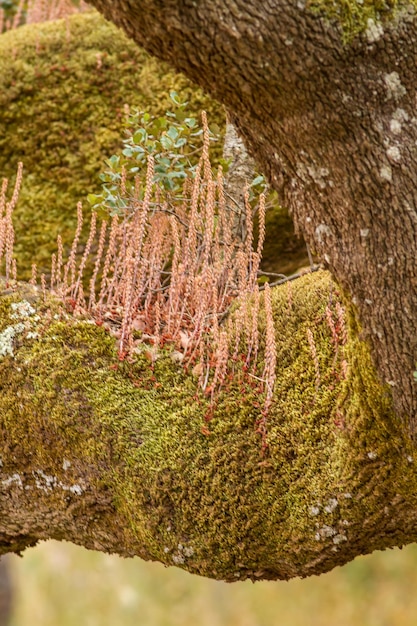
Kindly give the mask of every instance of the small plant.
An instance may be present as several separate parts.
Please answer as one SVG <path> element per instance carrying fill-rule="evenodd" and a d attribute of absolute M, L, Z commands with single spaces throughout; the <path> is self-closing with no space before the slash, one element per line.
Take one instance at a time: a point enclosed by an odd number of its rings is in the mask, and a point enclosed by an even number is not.
<path fill-rule="evenodd" d="M 138 192 L 136 188 L 138 179 L 145 180 L 149 159 L 153 159 L 153 180 L 165 194 L 165 201 L 173 201 L 182 198 L 185 179 L 195 176 L 199 158 L 203 150 L 203 129 L 196 118 L 187 114 L 187 102 L 180 102 L 177 92 L 171 90 L 170 97 L 175 108 L 159 117 L 135 110 L 128 113 L 126 128 L 127 136 L 123 141 L 124 146 L 121 154 L 112 156 L 106 161 L 107 169 L 100 177 L 103 183 L 102 187 L 103 191 L 101 195 L 89 194 L 88 200 L 94 210 L 104 206 L 108 210 L 111 216 L 120 215 L 127 209 L 132 199 Z M 208 141 L 217 141 L 219 137 L 219 128 L 213 125 L 208 131 Z M 139 190 L 139 199 L 144 199 L 140 195 L 144 190 Z"/>
<path fill-rule="evenodd" d="M 13 250 L 15 237 L 12 219 L 12 215 L 17 203 L 22 180 L 23 164 L 19 162 L 14 188 L 10 200 L 7 200 L 8 180 L 3 179 L 0 191 L 0 270 L 4 259 L 4 271 L 6 279 L 6 286 L 11 281 L 16 281 L 16 261 L 13 254 Z"/>

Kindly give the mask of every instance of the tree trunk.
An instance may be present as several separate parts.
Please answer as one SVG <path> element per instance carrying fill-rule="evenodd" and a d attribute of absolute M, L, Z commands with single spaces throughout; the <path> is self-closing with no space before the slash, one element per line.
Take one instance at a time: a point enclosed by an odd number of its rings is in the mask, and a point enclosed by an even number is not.
<path fill-rule="evenodd" d="M 417 386 L 412 382 L 417 356 L 417 337 L 415 329 L 417 306 L 417 195 L 413 172 L 417 164 L 417 119 L 415 115 L 417 45 L 415 8 L 398 10 L 395 19 L 375 22 L 368 5 L 352 10 L 365 27 L 357 38 L 342 35 L 342 27 L 310 8 L 310 3 L 282 1 L 276 2 L 202 0 L 196 3 L 185 0 L 90 0 L 93 4 L 151 53 L 171 63 L 225 104 L 250 150 L 288 208 L 311 249 L 318 253 L 356 307 L 381 380 L 391 387 L 396 413 L 414 434 L 417 427 Z"/>
<path fill-rule="evenodd" d="M 0 301 L 0 553 L 22 550 L 43 538 L 65 539 L 92 549 L 157 560 L 206 576 L 228 580 L 287 578 L 321 573 L 372 550 L 411 542 L 417 538 L 417 477 L 413 445 L 392 412 L 390 395 L 378 383 L 366 343 L 359 339 L 355 319 L 342 313 L 339 291 L 326 272 L 317 272 L 273 290 L 273 308 L 277 345 L 277 377 L 273 402 L 260 435 L 259 427 L 262 416 L 257 381 L 238 367 L 218 394 L 213 419 L 205 423 L 209 402 L 193 375 L 172 359 L 170 351 L 161 349 L 153 367 L 143 355 L 132 362 L 118 361 L 114 338 L 88 319 L 76 319 L 51 298 L 44 302 L 34 287 L 22 286 L 16 294 L 4 289 Z M 262 331 L 266 323 L 263 310 L 258 318 Z"/>

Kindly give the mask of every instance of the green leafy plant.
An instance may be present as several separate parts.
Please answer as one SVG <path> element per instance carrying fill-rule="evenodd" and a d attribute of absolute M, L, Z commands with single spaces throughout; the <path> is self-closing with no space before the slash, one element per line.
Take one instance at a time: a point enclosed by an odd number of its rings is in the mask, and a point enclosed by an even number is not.
<path fill-rule="evenodd" d="M 100 176 L 103 183 L 101 195 L 89 194 L 88 199 L 93 209 L 105 208 L 112 216 L 123 213 L 129 206 L 129 200 L 134 194 L 136 180 L 145 180 L 149 157 L 153 158 L 154 166 L 153 181 L 172 199 L 182 197 L 184 180 L 194 173 L 203 148 L 203 129 L 198 120 L 187 113 L 187 102 L 181 102 L 176 91 L 170 91 L 170 98 L 175 107 L 172 111 L 168 111 L 162 116 L 153 116 L 148 113 L 135 110 L 129 113 L 126 124 L 127 137 L 123 141 L 123 149 L 121 154 L 111 156 L 106 162 L 107 168 Z M 220 128 L 213 124 L 209 129 L 210 141 L 218 141 L 220 136 Z"/>

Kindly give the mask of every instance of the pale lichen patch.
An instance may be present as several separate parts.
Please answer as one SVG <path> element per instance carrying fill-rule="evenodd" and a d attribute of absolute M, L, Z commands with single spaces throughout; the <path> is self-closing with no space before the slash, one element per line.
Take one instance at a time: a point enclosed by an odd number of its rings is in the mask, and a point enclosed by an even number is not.
<path fill-rule="evenodd" d="M 41 470 L 36 470 L 32 472 L 32 474 L 35 480 L 35 484 L 37 488 L 45 492 L 49 492 L 54 490 L 55 488 L 59 488 L 65 491 L 68 491 L 74 494 L 79 496 L 83 494 L 84 488 L 80 484 L 68 485 L 64 484 L 59 480 L 55 476 L 47 474 Z"/>
<path fill-rule="evenodd" d="M 0 334 L 0 357 L 14 356 L 14 344 L 18 335 L 31 328 L 32 324 L 40 319 L 38 315 L 35 315 L 36 309 L 26 300 L 24 299 L 17 302 L 11 301 L 8 308 L 6 305 L 7 315 L 4 319 L 16 321 L 16 323 L 7 325 Z M 35 332 L 28 331 L 27 338 L 35 338 L 39 335 Z"/>
<path fill-rule="evenodd" d="M 332 513 L 338 506 L 338 500 L 335 498 L 330 498 L 327 503 L 325 507 L 324 506 L 324 511 L 327 513 Z"/>
<path fill-rule="evenodd" d="M 401 159 L 401 153 L 398 147 L 396 146 L 390 146 L 386 151 L 387 156 L 390 161 L 395 164 L 396 164 L 400 163 Z"/>
<path fill-rule="evenodd" d="M 387 99 L 391 99 L 398 100 L 408 92 L 402 83 L 398 72 L 395 71 L 388 74 L 384 74 L 383 79 L 385 84 L 387 95 Z"/>
<path fill-rule="evenodd" d="M 324 239 L 332 236 L 332 232 L 331 228 L 327 225 L 323 223 L 321 223 L 316 227 L 315 232 L 315 237 L 317 241 L 320 245 L 324 243 Z"/>
<path fill-rule="evenodd" d="M 19 474 L 18 473 L 14 473 L 14 474 L 3 480 L 2 481 L 2 485 L 3 487 L 8 488 L 12 486 L 12 485 L 16 485 L 21 488 L 23 487 L 23 483 L 21 478 Z"/>
<path fill-rule="evenodd" d="M 313 505 L 309 507 L 308 511 L 310 516 L 315 516 L 319 515 L 320 511 L 320 505 Z"/>
<path fill-rule="evenodd" d="M 329 538 L 334 537 L 337 533 L 336 529 L 328 525 L 324 524 L 317 532 L 315 535 L 315 540 L 320 541 Z"/>
<path fill-rule="evenodd" d="M 194 555 L 194 549 L 190 546 L 183 546 L 180 542 L 177 547 L 176 553 L 172 557 L 173 564 L 180 565 L 185 563 L 186 559 Z M 164 548 L 164 552 L 167 553 L 170 549 Z"/>
<path fill-rule="evenodd" d="M 12 313 L 10 316 L 11 319 L 24 319 L 30 317 L 36 313 L 36 309 L 26 300 L 22 300 L 18 302 L 12 302 L 11 305 Z"/>
<path fill-rule="evenodd" d="M 383 26 L 372 18 L 368 18 L 367 23 L 367 27 L 365 33 L 367 40 L 370 44 L 377 42 L 383 36 L 384 32 Z"/>
<path fill-rule="evenodd" d="M 388 165 L 383 165 L 380 169 L 379 173 L 382 180 L 386 181 L 387 182 L 391 182 L 392 180 L 392 168 Z"/>
<path fill-rule="evenodd" d="M 395 119 L 391 119 L 390 124 L 390 132 L 391 130 L 392 134 L 397 135 L 401 134 L 402 130 L 402 123 Z"/>
<path fill-rule="evenodd" d="M 23 323 L 18 323 L 14 325 L 6 327 L 2 333 L 0 333 L 0 357 L 10 356 L 13 357 L 14 355 L 14 341 L 17 335 L 21 333 L 26 329 Z"/>
<path fill-rule="evenodd" d="M 400 122 L 406 122 L 410 119 L 408 114 L 405 110 L 401 108 L 397 108 L 394 112 L 392 118 L 394 120 L 396 120 Z"/>

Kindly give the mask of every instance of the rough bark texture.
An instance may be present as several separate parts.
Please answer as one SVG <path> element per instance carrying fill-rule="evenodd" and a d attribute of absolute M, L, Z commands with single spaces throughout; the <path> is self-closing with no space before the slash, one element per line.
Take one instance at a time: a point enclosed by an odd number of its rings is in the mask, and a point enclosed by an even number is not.
<path fill-rule="evenodd" d="M 417 536 L 417 480 L 412 443 L 393 414 L 389 389 L 379 386 L 366 343 L 360 341 L 353 317 L 347 336 L 341 326 L 337 341 L 327 316 L 341 298 L 327 272 L 318 272 L 274 290 L 273 307 L 278 347 L 277 373 L 274 400 L 266 421 L 265 450 L 258 429 L 262 409 L 257 382 L 238 368 L 217 396 L 214 417 L 206 424 L 208 401 L 191 373 L 187 374 L 167 350 L 161 350 L 153 368 L 143 355 L 131 361 L 118 362 L 114 339 L 88 319 L 73 319 L 52 299 L 43 302 L 34 288 L 24 287 L 15 293 L 5 290 L 0 298 L 0 553 L 19 551 L 43 538 L 66 539 L 93 549 L 156 560 L 207 576 L 227 580 L 287 578 L 321 573 L 371 550 L 412 542 Z M 259 326 L 264 329 L 264 315 L 261 310 Z"/>
<path fill-rule="evenodd" d="M 340 25 L 313 11 L 304 2 L 241 0 L 222 2 L 218 0 L 90 0 L 92 4 L 122 28 L 142 46 L 189 76 L 227 106 L 247 145 L 293 215 L 296 224 L 310 245 L 322 258 L 357 307 L 381 379 L 392 387 L 396 412 L 416 432 L 417 391 L 412 377 L 417 359 L 415 324 L 417 297 L 416 246 L 417 238 L 417 196 L 414 173 L 417 162 L 416 69 L 417 56 L 415 8 L 403 8 L 391 22 L 377 23 L 371 19 L 364 33 L 345 44 Z"/>
<path fill-rule="evenodd" d="M 232 231 L 235 237 L 244 241 L 247 233 L 246 218 L 245 193 L 247 189 L 247 185 L 253 180 L 255 173 L 255 162 L 248 154 L 245 146 L 234 125 L 227 121 L 224 141 L 223 154 L 223 158 L 228 161 L 229 167 L 224 182 L 224 190 L 230 203 L 229 210 L 231 213 L 232 227 Z"/>

